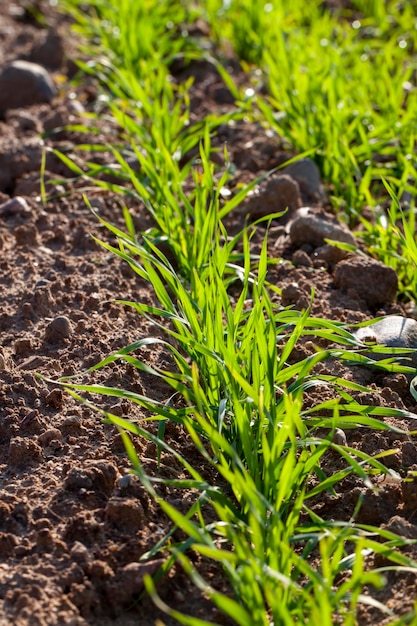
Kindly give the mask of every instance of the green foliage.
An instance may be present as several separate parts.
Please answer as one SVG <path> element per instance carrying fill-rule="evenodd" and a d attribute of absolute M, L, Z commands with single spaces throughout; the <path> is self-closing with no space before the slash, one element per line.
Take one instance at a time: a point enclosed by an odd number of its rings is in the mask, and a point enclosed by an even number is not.
<path fill-rule="evenodd" d="M 173 523 L 173 531 L 150 552 L 165 550 L 171 563 L 176 560 L 220 609 L 238 624 L 356 624 L 356 608 L 360 602 L 371 602 L 396 623 L 413 623 L 414 613 L 397 620 L 389 610 L 364 593 L 364 587 L 385 585 L 384 569 L 370 570 L 368 556 L 382 553 L 389 564 L 416 572 L 417 565 L 401 550 L 413 542 L 379 529 L 356 524 L 354 511 L 349 522 L 325 520 L 312 511 L 311 500 L 327 492 L 335 494 L 350 474 L 374 490 L 373 475 L 389 474 L 381 455 L 375 457 L 333 442 L 335 428 L 395 429 L 380 416 L 411 417 L 406 411 L 357 403 L 354 391 L 373 391 L 337 377 L 316 374 L 315 365 L 329 357 L 368 365 L 373 359 L 353 349 L 357 344 L 346 325 L 277 306 L 269 283 L 266 241 L 256 258 L 251 251 L 252 226 L 230 238 L 222 222 L 257 182 L 225 200 L 221 193 L 232 172 L 225 152 L 226 167 L 220 172 L 213 164 L 211 136 L 219 125 L 249 114 L 278 131 L 299 151 L 315 150 L 315 157 L 333 190 L 335 207 L 362 224 L 363 236 L 373 252 L 398 269 L 404 294 L 416 297 L 415 270 L 414 208 L 404 210 L 398 200 L 401 191 L 414 192 L 410 179 L 416 176 L 413 158 L 416 94 L 411 84 L 414 71 L 415 19 L 407 3 L 398 11 L 394 2 L 354 2 L 364 16 L 354 22 L 352 15 L 336 16 L 323 10 L 322 1 L 226 2 L 187 3 L 124 0 L 115 12 L 113 2 L 65 0 L 63 6 L 72 12 L 92 60 L 80 67 L 100 80 L 108 112 L 121 128 L 119 145 L 82 146 L 88 154 L 94 150 L 110 150 L 115 162 L 107 169 L 119 178 L 117 184 L 102 181 L 103 167 L 88 161 L 75 162 L 59 154 L 76 176 L 140 201 L 153 217 L 155 228 L 137 234 L 128 210 L 124 208 L 126 232 L 97 217 L 115 237 L 115 244 L 98 243 L 125 262 L 153 289 L 155 304 L 118 300 L 161 327 L 167 339 L 143 338 L 107 357 L 89 370 L 89 374 L 118 360 L 163 380 L 182 401 L 179 408 L 130 391 L 63 379 L 60 383 L 82 402 L 88 393 L 126 398 L 150 411 L 159 424 L 157 436 L 144 427 L 105 412 L 105 418 L 120 429 L 134 471 Z M 175 57 L 212 59 L 184 31 L 195 15 L 205 16 L 219 44 L 228 39 L 251 71 L 250 63 L 259 63 L 268 96 L 250 99 L 222 71 L 240 107 L 229 113 L 190 124 L 189 84 L 175 85 L 168 68 Z M 127 432 L 156 443 L 159 457 L 171 454 L 183 467 L 187 478 L 169 479 L 146 475 Z M 173 420 L 183 427 L 206 463 L 222 478 L 223 490 L 210 482 L 163 438 L 165 420 Z M 220 564 L 229 578 L 235 597 L 224 597 L 203 580 L 189 559 L 189 548 Z M 150 366 L 140 358 L 140 348 L 158 343 L 171 354 L 176 366 L 172 371 Z M 180 512 L 158 494 L 159 483 L 195 493 L 188 512 Z M 290 355 L 304 337 L 328 339 L 334 346 L 293 363 Z M 392 202 L 387 223 L 366 221 L 360 216 L 363 202 L 374 205 L 389 193 Z M 195 625 L 208 623 L 181 615 L 158 598 L 151 578 L 145 584 L 157 604 L 181 623 Z M 331 399 L 309 408 L 304 405 L 304 392 L 313 387 L 331 390 Z M 330 450 L 339 457 L 339 470 L 326 475 L 323 464 Z M 410 369 L 397 364 L 394 357 L 377 363 L 379 368 L 410 373 Z M 173 544 L 172 533 L 180 526 L 188 538 Z"/>
<path fill-rule="evenodd" d="M 312 513 L 307 501 L 329 490 L 335 492 L 339 483 L 353 472 L 372 490 L 371 475 L 390 472 L 379 459 L 331 442 L 336 426 L 393 428 L 371 416 L 393 414 L 407 419 L 406 411 L 359 405 L 348 392 L 353 385 L 341 379 L 313 375 L 314 364 L 330 356 L 352 360 L 354 339 L 342 324 L 310 317 L 307 309 L 304 313 L 274 306 L 266 279 L 268 262 L 265 242 L 258 259 L 251 258 L 249 229 L 241 233 L 243 256 L 239 265 L 235 260 L 238 237 L 228 241 L 220 217 L 219 197 L 211 193 L 211 203 L 201 203 L 197 191 L 192 207 L 194 228 L 199 228 L 200 242 L 208 222 L 210 246 L 200 248 L 201 256 L 180 277 L 153 241 L 145 236 L 143 244 L 100 220 L 118 236 L 118 247 L 101 242 L 104 247 L 128 263 L 137 274 L 152 286 L 159 305 L 120 301 L 142 315 L 150 316 L 172 340 L 163 343 L 176 362 L 176 372 L 152 368 L 135 355 L 141 347 L 159 341 L 151 338 L 138 341 L 92 367 L 91 372 L 119 360 L 163 379 L 186 403 L 180 408 L 163 405 L 128 391 L 66 381 L 60 382 L 74 393 L 99 393 L 127 398 L 154 412 L 157 421 L 171 419 L 186 428 L 197 450 L 229 487 L 224 491 L 206 481 L 188 461 L 164 442 L 163 427 L 157 437 L 142 427 L 106 413 L 106 418 L 120 428 L 155 442 L 161 453 L 174 455 L 188 473 L 190 478 L 166 480 L 146 475 L 132 445 L 126 445 L 135 472 L 175 525 L 187 533 L 189 540 L 167 547 L 199 586 L 203 587 L 217 606 L 240 623 L 268 624 L 271 614 L 277 623 L 323 618 L 329 625 L 336 614 L 349 625 L 365 584 L 383 585 L 383 577 L 366 569 L 365 551 L 372 553 L 384 545 L 384 554 L 395 563 L 404 558 L 410 569 L 416 565 L 397 551 L 408 542 L 398 538 L 393 545 L 375 530 L 363 529 L 353 523 L 329 522 Z M 189 547 L 224 566 L 239 605 L 211 589 L 194 570 L 186 554 Z M 293 349 L 302 335 L 327 338 L 340 344 L 334 351 L 321 351 L 294 364 L 287 363 Z M 156 486 L 161 482 L 178 489 L 195 490 L 195 499 L 188 512 L 182 514 L 159 496 Z M 303 389 L 320 385 L 336 389 L 338 396 L 311 409 L 303 408 Z M 331 447 L 344 458 L 344 468 L 326 478 L 321 468 L 322 458 Z M 205 170 L 199 185 L 212 187 L 211 168 L 201 149 Z M 320 552 L 321 570 L 308 560 L 316 549 Z M 354 565 L 351 575 L 343 577 L 343 584 L 336 583 L 347 564 Z M 182 623 L 199 623 L 164 607 Z M 206 523 L 206 507 L 213 508 L 217 522 Z M 151 582 L 147 588 L 161 606 Z M 330 434 L 325 439 L 317 433 L 324 427 Z M 237 289 L 237 297 L 231 299 L 230 288 Z"/>
<path fill-rule="evenodd" d="M 215 1 L 207 3 L 207 18 L 219 41 L 224 37 L 230 40 L 240 58 L 255 62 L 261 67 L 268 96 L 256 98 L 262 117 L 299 151 L 315 148 L 317 161 L 324 176 L 333 188 L 334 202 L 351 217 L 359 216 L 364 201 L 369 202 L 380 187 L 369 184 L 380 181 L 381 175 L 401 178 L 404 154 L 411 154 L 416 123 L 416 90 L 413 80 L 416 64 L 417 31 L 413 3 L 404 3 L 400 10 L 395 2 L 356 2 L 357 11 L 344 11 L 342 16 L 333 15 L 320 1 L 295 0 L 290 3 L 277 0 L 268 3 L 244 3 L 238 2 L 220 3 Z"/>
<path fill-rule="evenodd" d="M 417 298 L 417 248 L 415 232 L 415 208 L 414 203 L 404 207 L 398 197 L 406 191 L 412 194 L 415 190 L 412 185 L 402 185 L 396 194 L 391 184 L 383 178 L 383 183 L 391 198 L 391 205 L 386 214 L 378 211 L 373 222 L 363 219 L 361 221 L 365 231 L 361 233 L 362 238 L 368 245 L 370 251 L 382 261 L 396 270 L 399 281 L 399 292 L 403 298 L 412 300 Z M 404 169 L 407 176 L 411 180 L 411 166 Z"/>
<path fill-rule="evenodd" d="M 181 25 L 192 20 L 192 12 L 181 2 L 167 1 L 158 3 L 153 0 L 142 0 L 135 2 L 131 0 L 118 0 L 116 5 L 113 0 L 91 0 L 87 3 L 81 3 L 76 0 L 62 0 L 60 4 L 62 8 L 73 16 L 76 22 L 76 30 L 86 41 L 86 50 L 93 53 L 92 64 L 101 64 L 114 63 L 131 74 L 138 74 L 144 68 L 148 71 L 150 63 L 156 67 L 162 57 L 168 62 L 179 52 L 192 47 L 190 38 L 185 30 L 180 28 Z"/>

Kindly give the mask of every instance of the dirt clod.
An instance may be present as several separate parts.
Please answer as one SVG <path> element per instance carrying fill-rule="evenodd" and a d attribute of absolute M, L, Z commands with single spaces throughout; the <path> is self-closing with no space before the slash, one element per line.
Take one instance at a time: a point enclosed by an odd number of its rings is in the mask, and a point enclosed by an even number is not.
<path fill-rule="evenodd" d="M 139 500 L 131 498 L 125 498 L 114 496 L 108 502 L 106 509 L 106 519 L 120 529 L 126 532 L 133 533 L 140 529 L 142 527 L 144 519 L 144 513 L 142 504 Z"/>
<path fill-rule="evenodd" d="M 15 437 L 10 441 L 8 455 L 8 464 L 13 467 L 18 466 L 24 466 L 41 461 L 43 457 L 42 449 L 39 445 L 29 438 Z"/>
<path fill-rule="evenodd" d="M 370 308 L 376 308 L 384 304 L 392 301 L 397 292 L 398 286 L 398 279 L 396 273 L 392 268 L 387 266 L 380 262 L 370 258 L 357 256 L 340 261 L 336 266 L 333 274 L 336 287 L 342 289 L 344 292 L 354 294 L 364 301 Z"/>

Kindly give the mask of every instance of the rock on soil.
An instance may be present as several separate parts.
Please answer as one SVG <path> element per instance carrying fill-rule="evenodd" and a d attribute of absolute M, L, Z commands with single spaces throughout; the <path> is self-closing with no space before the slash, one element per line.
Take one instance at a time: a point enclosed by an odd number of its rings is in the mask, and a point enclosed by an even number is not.
<path fill-rule="evenodd" d="M 399 360 L 405 365 L 413 365 L 417 368 L 417 321 L 400 316 L 389 316 L 373 324 L 360 328 L 353 333 L 357 339 L 363 343 L 373 343 L 386 346 L 390 348 L 406 348 L 415 350 L 415 352 L 406 355 Z M 390 357 L 389 353 L 370 353 L 371 358 L 378 360 Z"/>
<path fill-rule="evenodd" d="M 242 208 L 254 220 L 276 213 L 282 212 L 283 214 L 280 219 L 280 223 L 286 223 L 298 208 L 302 206 L 302 202 L 299 185 L 291 176 L 282 174 L 275 174 L 262 183 L 254 195 L 250 196 Z"/>
<path fill-rule="evenodd" d="M 299 185 L 305 201 L 310 202 L 319 203 L 325 200 L 326 196 L 321 181 L 320 171 L 316 163 L 311 158 L 302 158 L 289 165 L 281 170 L 282 174 L 288 175 L 297 181 Z"/>
<path fill-rule="evenodd" d="M 355 245 L 355 238 L 348 228 L 333 217 L 327 213 L 314 211 L 309 207 L 303 207 L 296 212 L 289 228 L 289 233 L 291 241 L 295 246 L 300 246 L 308 244 L 316 248 L 325 244 L 325 239 L 328 239 L 353 245 Z"/>
<path fill-rule="evenodd" d="M 58 316 L 48 324 L 45 330 L 45 340 L 54 343 L 61 341 L 70 337 L 73 332 L 73 328 L 71 323 L 67 316 Z"/>
<path fill-rule="evenodd" d="M 12 217 L 24 217 L 30 215 L 31 210 L 25 198 L 19 196 L 15 196 L 0 205 L 0 218 L 6 219 Z"/>
<path fill-rule="evenodd" d="M 37 104 L 51 101 L 56 93 L 55 87 L 47 71 L 40 65 L 25 61 L 19 60 L 11 63 L 2 69 L 0 76 L 0 116 L 3 116 L 8 109 L 21 108 Z"/>

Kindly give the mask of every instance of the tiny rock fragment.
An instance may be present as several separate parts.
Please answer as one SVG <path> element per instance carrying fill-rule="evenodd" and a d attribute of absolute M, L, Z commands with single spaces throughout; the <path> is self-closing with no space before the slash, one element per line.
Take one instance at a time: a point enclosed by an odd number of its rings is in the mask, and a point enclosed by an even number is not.
<path fill-rule="evenodd" d="M 334 434 L 333 438 L 333 442 L 337 444 L 338 445 L 347 445 L 347 441 L 346 436 L 343 430 L 339 428 L 336 428 Z"/>
<path fill-rule="evenodd" d="M 83 543 L 79 541 L 75 541 L 71 549 L 70 555 L 75 561 L 79 563 L 83 563 L 88 562 L 92 558 L 90 550 Z"/>
<path fill-rule="evenodd" d="M 21 363 L 19 364 L 18 369 L 27 370 L 32 370 L 40 368 L 43 365 L 47 362 L 47 358 L 36 355 L 33 355 L 26 359 Z"/>
<path fill-rule="evenodd" d="M 39 415 L 38 411 L 34 410 L 31 410 L 30 412 L 26 414 L 24 418 L 20 421 L 20 429 L 23 430 L 27 428 L 32 424 L 38 420 Z"/>
<path fill-rule="evenodd" d="M 45 399 L 46 404 L 52 406 L 57 409 L 61 408 L 63 404 L 63 394 L 61 389 L 57 388 L 49 392 Z"/>

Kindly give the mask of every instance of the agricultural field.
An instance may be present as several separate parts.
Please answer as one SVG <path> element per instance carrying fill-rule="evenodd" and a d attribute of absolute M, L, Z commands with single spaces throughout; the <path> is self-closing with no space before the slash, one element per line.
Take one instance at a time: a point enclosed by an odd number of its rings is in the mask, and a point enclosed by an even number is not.
<path fill-rule="evenodd" d="M 17 0 L 0 4 L 0 626 L 130 626 L 137 625 L 342 626 L 417 625 L 417 247 L 415 233 L 417 98 L 417 2 L 392 0 L 252 0 Z"/>

